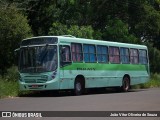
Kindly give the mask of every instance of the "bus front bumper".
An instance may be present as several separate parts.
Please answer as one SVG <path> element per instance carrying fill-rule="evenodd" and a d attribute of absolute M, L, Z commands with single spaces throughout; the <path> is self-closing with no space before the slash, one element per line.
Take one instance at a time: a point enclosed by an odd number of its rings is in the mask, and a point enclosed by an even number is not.
<path fill-rule="evenodd" d="M 19 81 L 19 84 L 20 90 L 38 90 L 36 91 L 40 90 L 38 91 L 49 90 L 58 90 L 59 88 L 59 82 L 57 81 L 52 80 L 50 81 L 49 81 L 45 83 L 27 83 Z"/>

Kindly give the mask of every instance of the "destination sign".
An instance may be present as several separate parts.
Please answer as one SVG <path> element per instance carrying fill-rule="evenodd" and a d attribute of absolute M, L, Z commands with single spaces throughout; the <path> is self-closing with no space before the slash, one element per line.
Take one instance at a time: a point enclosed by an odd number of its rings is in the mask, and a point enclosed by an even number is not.
<path fill-rule="evenodd" d="M 49 44 L 56 44 L 58 42 L 58 38 L 56 37 L 43 37 L 39 38 L 35 38 L 23 40 L 21 43 L 21 46 L 25 46 L 34 45 Z"/>

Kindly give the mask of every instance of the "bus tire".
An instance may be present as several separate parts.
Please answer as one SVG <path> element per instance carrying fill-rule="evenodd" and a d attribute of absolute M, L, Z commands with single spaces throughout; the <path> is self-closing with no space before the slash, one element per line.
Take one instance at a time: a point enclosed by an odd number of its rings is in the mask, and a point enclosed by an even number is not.
<path fill-rule="evenodd" d="M 122 87 L 121 88 L 123 92 L 128 92 L 128 91 L 130 88 L 130 81 L 129 77 L 125 76 L 124 77 L 122 83 Z"/>
<path fill-rule="evenodd" d="M 76 95 L 77 96 L 82 94 L 84 90 L 84 84 L 83 83 L 80 79 L 76 79 L 75 81 L 74 88 L 74 95 Z"/>

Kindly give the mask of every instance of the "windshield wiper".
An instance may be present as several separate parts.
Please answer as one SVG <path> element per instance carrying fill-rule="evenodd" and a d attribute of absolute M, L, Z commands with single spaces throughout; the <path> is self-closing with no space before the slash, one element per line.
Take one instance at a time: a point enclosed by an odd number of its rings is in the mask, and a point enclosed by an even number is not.
<path fill-rule="evenodd" d="M 47 43 L 44 51 L 45 51 L 45 52 L 43 56 L 42 55 L 41 64 L 42 64 L 45 58 L 48 53 L 48 49 L 46 48 L 48 48 L 48 44 Z"/>

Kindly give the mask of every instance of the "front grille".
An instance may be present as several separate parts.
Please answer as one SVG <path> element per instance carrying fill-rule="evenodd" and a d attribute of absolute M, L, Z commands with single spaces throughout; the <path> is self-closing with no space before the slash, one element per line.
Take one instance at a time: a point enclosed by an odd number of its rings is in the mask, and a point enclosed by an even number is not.
<path fill-rule="evenodd" d="M 36 79 L 24 79 L 25 83 L 37 83 Z"/>
<path fill-rule="evenodd" d="M 29 76 L 25 76 L 27 77 L 24 77 L 24 82 L 27 83 L 46 83 L 47 82 L 47 78 L 41 78 L 41 76 L 36 76 L 36 78 L 32 76 L 33 77 Z"/>
<path fill-rule="evenodd" d="M 45 79 L 37 79 L 38 84 L 39 83 L 44 83 L 48 81 Z"/>

